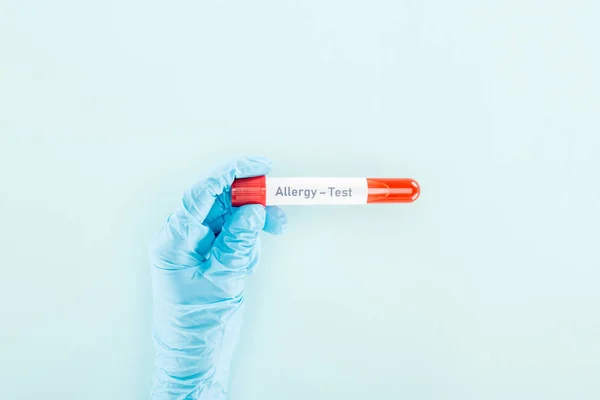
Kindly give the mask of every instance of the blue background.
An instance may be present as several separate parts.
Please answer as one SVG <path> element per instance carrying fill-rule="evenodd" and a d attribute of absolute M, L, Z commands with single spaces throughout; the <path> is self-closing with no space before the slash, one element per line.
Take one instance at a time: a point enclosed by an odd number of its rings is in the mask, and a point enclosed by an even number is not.
<path fill-rule="evenodd" d="M 182 192 L 202 174 L 236 154 L 260 154 L 273 158 L 275 176 L 410 176 L 422 183 L 422 199 L 411 205 L 288 208 L 290 227 L 285 237 L 264 237 L 262 263 L 248 283 L 245 325 L 232 374 L 232 400 L 311 399 L 600 399 L 600 263 L 599 248 L 600 94 L 599 7 L 596 1 L 295 1 L 0 1 L 0 397 L 14 399 L 147 399 L 153 360 L 150 332 L 151 294 L 145 244 L 176 204 Z"/>

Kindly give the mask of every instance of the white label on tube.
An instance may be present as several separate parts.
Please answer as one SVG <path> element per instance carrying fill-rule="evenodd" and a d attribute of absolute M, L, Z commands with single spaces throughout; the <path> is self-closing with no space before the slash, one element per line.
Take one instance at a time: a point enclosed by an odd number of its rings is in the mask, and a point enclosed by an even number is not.
<path fill-rule="evenodd" d="M 266 205 L 323 205 L 366 204 L 368 195 L 368 187 L 366 178 L 325 178 L 321 177 L 313 178 L 287 178 L 266 177 Z"/>

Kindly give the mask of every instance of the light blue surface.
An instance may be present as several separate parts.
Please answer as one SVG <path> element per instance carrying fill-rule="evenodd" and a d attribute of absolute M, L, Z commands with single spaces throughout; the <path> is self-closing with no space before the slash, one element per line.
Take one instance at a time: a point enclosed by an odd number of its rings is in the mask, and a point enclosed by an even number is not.
<path fill-rule="evenodd" d="M 104 1 L 0 1 L 0 268 L 0 397 L 14 399 L 147 399 L 152 369 L 150 277 L 145 245 L 184 192 L 199 176 L 235 154 L 263 154 L 273 159 L 275 176 L 410 176 L 422 183 L 422 197 L 413 205 L 358 207 L 288 208 L 289 231 L 283 238 L 264 237 L 263 259 L 247 286 L 245 324 L 232 378 L 232 400 L 377 399 L 598 399 L 600 395 L 600 231 L 600 76 L 598 3 L 594 1 L 369 1 Z"/>

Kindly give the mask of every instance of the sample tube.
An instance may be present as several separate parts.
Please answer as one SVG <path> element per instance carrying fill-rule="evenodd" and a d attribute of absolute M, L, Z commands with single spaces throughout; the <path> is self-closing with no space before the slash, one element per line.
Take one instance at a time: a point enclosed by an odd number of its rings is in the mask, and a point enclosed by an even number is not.
<path fill-rule="evenodd" d="M 260 176 L 256 177 L 235 179 L 231 187 L 231 205 L 236 207 L 248 204 L 277 205 L 338 205 L 382 203 L 411 203 L 419 197 L 420 191 L 419 185 L 415 180 L 407 178 L 331 178 L 317 177 L 313 178 L 301 177 L 273 177 Z"/>

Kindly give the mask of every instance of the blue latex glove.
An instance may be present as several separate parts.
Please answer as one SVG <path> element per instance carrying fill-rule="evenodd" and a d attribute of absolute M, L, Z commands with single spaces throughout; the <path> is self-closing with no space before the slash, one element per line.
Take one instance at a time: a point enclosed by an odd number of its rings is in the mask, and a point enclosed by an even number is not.
<path fill-rule="evenodd" d="M 151 264 L 154 306 L 153 311 L 153 336 L 156 353 L 152 399 L 225 399 L 227 394 L 229 370 L 232 354 L 238 339 L 242 314 L 244 279 L 258 262 L 260 249 L 258 233 L 262 230 L 275 234 L 282 233 L 286 223 L 285 214 L 279 208 L 254 205 L 232 208 L 230 204 L 229 188 L 234 178 L 264 175 L 271 171 L 270 161 L 264 158 L 250 157 L 236 160 L 198 183 L 185 193 L 178 209 L 169 216 L 165 225 L 150 244 L 149 255 Z"/>

